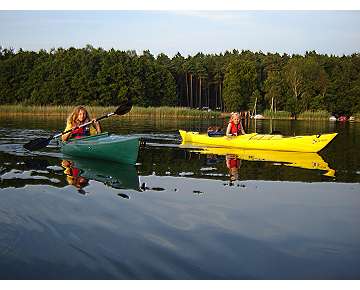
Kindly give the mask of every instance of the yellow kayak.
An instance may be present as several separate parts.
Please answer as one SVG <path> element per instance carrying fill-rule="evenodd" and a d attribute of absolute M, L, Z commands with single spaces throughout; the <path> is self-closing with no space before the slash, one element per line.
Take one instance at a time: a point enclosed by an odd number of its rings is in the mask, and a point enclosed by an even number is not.
<path fill-rule="evenodd" d="M 325 175 L 331 177 L 335 177 L 335 170 L 330 168 L 328 164 L 323 159 L 320 155 L 316 153 L 300 152 L 293 152 L 262 150 L 241 149 L 233 148 L 203 147 L 198 148 L 192 148 L 191 152 L 198 152 L 202 154 L 227 155 L 233 155 L 237 158 L 242 160 L 253 161 L 264 161 L 280 163 L 282 165 L 299 168 L 321 170 L 326 171 Z"/>
<path fill-rule="evenodd" d="M 281 135 L 271 135 L 252 133 L 239 136 L 231 136 L 209 137 L 208 134 L 202 134 L 198 132 L 187 132 L 183 130 L 179 130 L 183 143 L 194 143 L 214 146 L 215 147 L 242 148 L 247 149 L 273 150 L 280 151 L 311 152 L 317 153 L 321 150 L 334 139 L 337 133 L 324 134 L 288 137 Z"/>

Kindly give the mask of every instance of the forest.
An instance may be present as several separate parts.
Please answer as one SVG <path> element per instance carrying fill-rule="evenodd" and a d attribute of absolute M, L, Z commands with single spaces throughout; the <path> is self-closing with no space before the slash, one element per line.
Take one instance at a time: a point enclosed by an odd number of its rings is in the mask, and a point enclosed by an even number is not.
<path fill-rule="evenodd" d="M 115 106 L 122 100 L 129 99 L 136 105 L 141 107 L 176 106 L 195 108 L 208 108 L 225 112 L 252 110 L 256 101 L 257 113 L 266 110 L 286 111 L 295 116 L 306 111 L 318 111 L 323 110 L 336 115 L 344 114 L 349 115 L 360 112 L 360 53 L 340 56 L 319 54 L 314 51 L 307 52 L 303 55 L 293 55 L 233 50 L 218 54 L 199 54 L 185 57 L 178 53 L 171 58 L 162 53 L 156 56 L 147 50 L 140 55 L 134 51 L 106 50 L 88 45 L 83 48 L 76 48 L 29 51 L 0 47 L 0 105 L 10 104 L 35 105 L 71 105 L 82 104 L 86 105 Z"/>

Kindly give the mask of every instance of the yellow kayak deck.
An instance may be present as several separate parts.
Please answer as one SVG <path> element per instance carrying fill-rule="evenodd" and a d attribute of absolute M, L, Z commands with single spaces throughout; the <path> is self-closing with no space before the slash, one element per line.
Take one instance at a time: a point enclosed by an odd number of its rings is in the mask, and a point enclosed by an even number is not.
<path fill-rule="evenodd" d="M 206 134 L 202 134 L 198 132 L 188 132 L 183 130 L 179 130 L 183 143 L 192 143 L 208 145 L 216 147 L 238 148 L 249 149 L 284 151 L 305 152 L 317 153 L 325 147 L 336 137 L 337 133 L 324 134 L 288 137 L 281 135 L 273 135 L 252 133 L 239 136 L 230 136 L 210 137 Z"/>

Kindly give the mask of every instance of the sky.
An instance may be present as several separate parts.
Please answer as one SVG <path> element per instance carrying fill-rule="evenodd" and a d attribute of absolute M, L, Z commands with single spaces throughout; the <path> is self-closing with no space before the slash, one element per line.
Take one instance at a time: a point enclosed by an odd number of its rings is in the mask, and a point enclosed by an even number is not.
<path fill-rule="evenodd" d="M 0 47 L 37 51 L 43 49 L 76 47 L 81 48 L 89 44 L 96 48 L 126 50 L 135 50 L 140 54 L 145 50 L 149 50 L 152 54 L 157 55 L 162 52 L 171 57 L 180 52 L 183 56 L 194 55 L 199 52 L 207 54 L 217 54 L 236 49 L 240 51 L 245 50 L 268 52 L 274 53 L 303 54 L 307 51 L 315 51 L 322 54 L 347 55 L 360 52 L 360 10 L 270 10 L 264 11 L 232 10 L 228 11 L 216 10 L 186 10 L 94 10 L 81 11 L 67 10 L 0 10 Z"/>

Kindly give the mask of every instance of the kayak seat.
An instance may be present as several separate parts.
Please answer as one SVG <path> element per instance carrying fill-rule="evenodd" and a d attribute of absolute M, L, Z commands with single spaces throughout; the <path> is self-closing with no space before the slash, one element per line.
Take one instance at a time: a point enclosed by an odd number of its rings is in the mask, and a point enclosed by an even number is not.
<path fill-rule="evenodd" d="M 225 133 L 222 131 L 208 131 L 208 136 L 211 137 L 220 137 L 225 136 Z"/>

